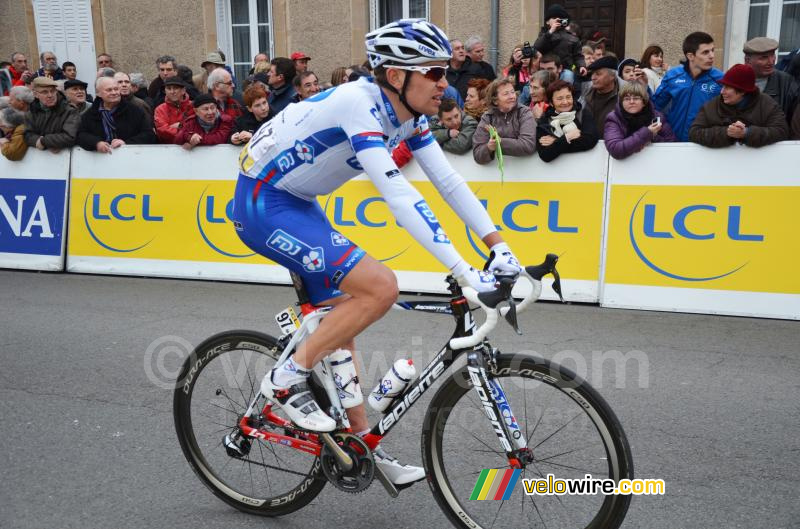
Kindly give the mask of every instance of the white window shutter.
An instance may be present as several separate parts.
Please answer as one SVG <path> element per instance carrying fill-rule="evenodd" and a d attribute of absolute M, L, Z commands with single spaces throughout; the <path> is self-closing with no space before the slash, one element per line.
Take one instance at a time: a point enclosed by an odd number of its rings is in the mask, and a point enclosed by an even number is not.
<path fill-rule="evenodd" d="M 226 5 L 228 0 L 215 0 L 216 16 L 217 44 L 218 48 L 224 51 L 228 63 L 232 63 L 233 59 L 232 51 L 229 46 L 228 34 L 229 28 Z"/>
<path fill-rule="evenodd" d="M 56 56 L 60 64 L 66 61 L 70 61 L 76 64 L 79 79 L 89 83 L 89 91 L 93 93 L 93 82 L 96 70 L 96 59 L 93 26 L 90 0 L 34 0 L 33 4 L 37 35 L 37 42 L 40 53 L 44 51 L 52 51 Z"/>

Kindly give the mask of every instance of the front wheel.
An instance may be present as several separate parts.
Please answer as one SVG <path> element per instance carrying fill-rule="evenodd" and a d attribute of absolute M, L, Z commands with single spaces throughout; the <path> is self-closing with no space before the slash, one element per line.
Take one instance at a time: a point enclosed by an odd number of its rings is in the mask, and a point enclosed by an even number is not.
<path fill-rule="evenodd" d="M 289 438 L 279 445 L 256 438 L 242 436 L 239 424 L 253 398 L 261 399 L 259 389 L 262 378 L 274 365 L 282 351 L 281 344 L 272 336 L 250 331 L 229 331 L 210 338 L 197 347 L 186 360 L 176 383 L 173 404 L 175 426 L 184 455 L 204 484 L 218 497 L 238 509 L 249 513 L 270 516 L 287 514 L 308 504 L 322 489 L 326 482 L 319 458 L 291 447 L 293 441 Z M 280 434 L 299 435 L 266 422 L 261 428 Z M 281 410 L 273 410 L 277 417 L 284 414 Z"/>
<path fill-rule="evenodd" d="M 500 355 L 489 377 L 500 382 L 519 426 L 519 435 L 524 435 L 532 454 L 529 462 L 524 463 L 512 494 L 497 494 L 498 489 L 508 492 L 510 484 L 503 481 L 504 470 L 512 468 L 470 378 L 467 366 L 452 374 L 443 384 L 431 401 L 424 424 L 422 451 L 430 486 L 438 503 L 455 526 L 466 528 L 512 527 L 516 528 L 615 529 L 623 522 L 631 496 L 594 494 L 574 495 L 527 495 L 521 479 L 547 479 L 550 473 L 556 479 L 584 479 L 588 473 L 594 479 L 633 479 L 633 463 L 627 439 L 618 420 L 606 402 L 589 384 L 567 369 L 545 360 L 523 355 Z"/>

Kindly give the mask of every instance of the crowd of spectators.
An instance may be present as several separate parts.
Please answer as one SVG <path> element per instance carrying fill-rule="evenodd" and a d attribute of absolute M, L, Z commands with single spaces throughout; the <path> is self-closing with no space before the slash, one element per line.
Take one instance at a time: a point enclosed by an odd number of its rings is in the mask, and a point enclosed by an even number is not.
<path fill-rule="evenodd" d="M 607 48 L 603 34 L 595 33 L 585 39 L 565 8 L 556 4 L 546 9 L 544 25 L 536 39 L 514 46 L 498 71 L 485 61 L 486 45 L 479 36 L 450 40 L 453 52 L 446 74 L 447 86 L 438 114 L 428 117 L 434 137 L 445 151 L 457 154 L 471 153 L 479 165 L 494 161 L 498 150 L 509 156 L 538 156 L 547 163 L 566 153 L 590 150 L 602 139 L 610 155 L 619 160 L 631 156 L 653 143 L 690 141 L 713 149 L 737 144 L 758 147 L 788 139 L 800 139 L 800 53 L 783 70 L 776 69 L 778 42 L 762 36 L 750 40 L 744 46 L 745 61 L 723 72 L 715 68 L 715 43 L 709 33 L 693 32 L 683 40 L 683 61 L 671 68 L 665 63 L 663 47 L 649 44 L 639 58 L 620 58 Z M 28 147 L 55 152 L 75 146 L 105 154 L 129 144 L 177 144 L 190 151 L 197 146 L 247 143 L 259 127 L 289 105 L 308 99 L 321 91 L 370 75 L 368 64 L 334 67 L 330 80 L 320 79 L 311 68 L 312 58 L 301 51 L 271 59 L 264 53 L 258 53 L 246 79 L 236 79 L 219 49 L 208 53 L 196 71 L 167 54 L 154 59 L 158 76 L 148 84 L 141 73 L 120 71 L 106 52 L 97 57 L 97 72 L 78 72 L 73 61 L 60 62 L 50 50 L 39 54 L 39 69 L 32 69 L 24 53 L 12 53 L 10 61 L 0 63 L 0 146 L 6 159 L 22 160 Z M 412 156 L 403 143 L 394 159 L 404 163 Z M 96 97 L 86 93 L 91 82 Z"/>

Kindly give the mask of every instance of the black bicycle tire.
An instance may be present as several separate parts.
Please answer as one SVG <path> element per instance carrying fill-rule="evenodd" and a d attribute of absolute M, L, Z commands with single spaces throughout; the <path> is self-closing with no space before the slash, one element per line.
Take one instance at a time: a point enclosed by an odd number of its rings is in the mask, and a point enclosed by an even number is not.
<path fill-rule="evenodd" d="M 256 331 L 234 330 L 217 334 L 202 342 L 185 361 L 176 382 L 173 403 L 173 412 L 176 431 L 183 453 L 195 473 L 205 485 L 221 500 L 241 511 L 262 516 L 279 516 L 291 513 L 307 505 L 319 494 L 327 482 L 322 473 L 319 458 L 315 459 L 307 479 L 302 481 L 298 486 L 284 494 L 260 505 L 256 506 L 247 501 L 253 499 L 227 487 L 242 499 L 237 499 L 229 492 L 225 490 L 225 485 L 213 475 L 212 469 L 205 467 L 202 455 L 192 432 L 190 408 L 193 388 L 203 369 L 211 361 L 228 350 L 219 350 L 225 343 L 237 343 L 245 341 L 261 346 L 280 355 L 281 347 L 276 338 Z M 191 379 L 186 379 L 194 369 Z"/>
<path fill-rule="evenodd" d="M 465 392 L 474 391 L 469 383 L 467 365 L 446 379 L 431 400 L 424 420 L 421 449 L 429 485 L 437 502 L 450 521 L 457 527 L 475 529 L 480 527 L 461 506 L 451 489 L 445 473 L 442 458 L 442 434 L 445 425 L 440 419 Z M 563 385 L 577 391 L 586 402 L 595 409 L 610 433 L 620 468 L 618 479 L 633 479 L 633 460 L 627 438 L 618 419 L 603 397 L 584 380 L 567 368 L 538 357 L 521 355 L 500 355 L 497 360 L 498 371 L 515 366 L 548 375 L 559 374 L 550 377 Z M 630 504 L 631 495 L 608 495 L 602 508 L 586 529 L 616 529 L 622 524 Z M 547 379 L 538 379 L 553 386 Z"/>

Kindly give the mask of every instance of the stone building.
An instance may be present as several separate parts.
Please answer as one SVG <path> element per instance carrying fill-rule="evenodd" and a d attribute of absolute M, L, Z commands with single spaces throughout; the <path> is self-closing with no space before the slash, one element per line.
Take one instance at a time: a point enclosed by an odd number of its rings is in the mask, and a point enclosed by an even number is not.
<path fill-rule="evenodd" d="M 610 48 L 621 56 L 639 57 L 646 46 L 654 42 L 664 47 L 668 64 L 675 65 L 681 58 L 681 41 L 686 34 L 701 29 L 715 36 L 719 68 L 742 61 L 741 46 L 748 37 L 766 35 L 780 40 L 782 54 L 800 46 L 800 3 L 795 0 L 173 0 L 164 2 L 157 0 L 6 0 L 0 3 L 0 51 L 4 57 L 18 50 L 29 56 L 29 64 L 38 68 L 38 54 L 43 51 L 54 51 L 60 61 L 70 60 L 78 65 L 79 77 L 89 81 L 93 76 L 96 55 L 102 52 L 111 53 L 118 68 L 128 72 L 141 71 L 149 79 L 156 75 L 155 57 L 170 53 L 197 72 L 207 52 L 220 48 L 238 75 L 248 69 L 256 52 L 265 51 L 273 58 L 301 50 L 313 58 L 309 66 L 325 81 L 334 67 L 364 62 L 363 37 L 368 30 L 400 16 L 423 16 L 441 26 L 451 38 L 481 34 L 501 67 L 506 64 L 514 45 L 536 40 L 545 8 L 554 3 L 561 3 L 582 27 L 585 36 L 601 30 L 609 39 Z M 496 32 L 492 31 L 492 19 L 497 19 Z M 496 33 L 496 48 L 491 37 Z"/>

